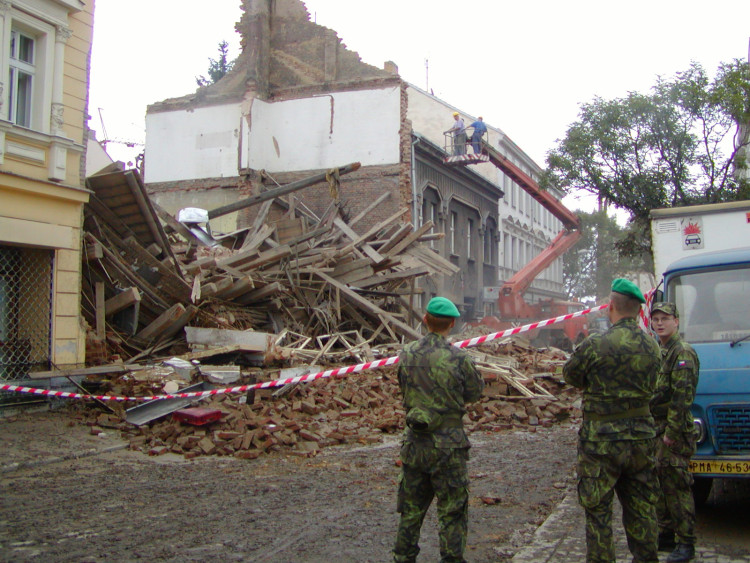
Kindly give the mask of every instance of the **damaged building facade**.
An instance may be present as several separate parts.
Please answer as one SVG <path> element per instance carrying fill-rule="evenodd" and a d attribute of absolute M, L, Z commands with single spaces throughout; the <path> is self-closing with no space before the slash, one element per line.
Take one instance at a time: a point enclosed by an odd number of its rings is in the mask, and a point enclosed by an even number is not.
<path fill-rule="evenodd" d="M 144 179 L 151 198 L 172 214 L 185 207 L 214 209 L 250 195 L 358 161 L 362 167 L 345 177 L 336 193 L 327 185 L 313 186 L 295 194 L 298 204 L 320 218 L 332 204 L 340 207 L 342 214 L 353 217 L 367 210 L 356 229 L 364 231 L 403 210 L 402 220 L 414 228 L 445 235 L 429 242 L 432 249 L 461 269 L 457 274 L 431 276 L 420 279 L 421 296 L 446 295 L 460 305 L 468 319 L 494 314 L 497 287 L 543 249 L 560 228 L 560 223 L 493 165 L 446 166 L 443 132 L 457 109 L 400 78 L 395 63 L 386 63 L 382 69 L 367 64 L 343 45 L 334 31 L 314 23 L 301 0 L 245 0 L 242 19 L 235 25 L 241 36 L 242 52 L 230 73 L 217 83 L 200 88 L 193 94 L 152 104 L 147 110 Z M 537 165 L 499 129 L 489 126 L 487 141 L 532 178 L 541 173 Z M 562 261 L 558 260 L 538 277 L 527 294 L 527 300 L 562 295 Z M 213 231 L 231 232 L 251 224 L 257 211 L 252 207 L 211 222 Z"/>
<path fill-rule="evenodd" d="M 84 186 L 83 168 L 86 133 L 86 110 L 94 1 L 64 0 L 1 0 L 0 5 L 0 144 L 0 323 L 0 380 L 21 380 L 30 368 L 77 365 L 85 361 L 85 333 L 80 321 L 81 253 L 81 229 L 83 208 L 90 195 Z"/>

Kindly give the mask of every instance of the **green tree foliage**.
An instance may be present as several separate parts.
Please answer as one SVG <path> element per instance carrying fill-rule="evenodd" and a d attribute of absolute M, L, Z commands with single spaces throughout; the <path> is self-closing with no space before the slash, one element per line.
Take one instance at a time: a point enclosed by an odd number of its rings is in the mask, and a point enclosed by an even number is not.
<path fill-rule="evenodd" d="M 223 40 L 219 43 L 218 49 L 219 51 L 219 56 L 218 60 L 209 58 L 208 79 L 202 75 L 196 78 L 197 86 L 206 86 L 217 82 L 229 72 L 231 71 L 234 63 L 233 61 L 228 61 L 228 43 Z"/>
<path fill-rule="evenodd" d="M 581 190 L 595 194 L 599 199 L 629 212 L 637 234 L 619 242 L 618 248 L 635 256 L 650 249 L 649 213 L 651 209 L 746 199 L 750 198 L 748 180 L 734 173 L 745 165 L 742 148 L 748 145 L 748 123 L 750 119 L 750 70 L 747 63 L 737 60 L 720 66 L 715 78 L 711 81 L 699 64 L 693 63 L 689 69 L 668 80 L 659 78 L 648 94 L 630 93 L 624 98 L 609 100 L 598 98 L 580 107 L 579 120 L 571 125 L 559 145 L 548 154 L 546 181 L 569 192 Z"/>
<path fill-rule="evenodd" d="M 598 300 L 609 296 L 612 278 L 622 277 L 631 272 L 652 269 L 648 255 L 641 257 L 623 257 L 618 247 L 628 235 L 628 230 L 619 226 L 614 218 L 608 216 L 605 209 L 591 213 L 577 211 L 581 221 L 581 238 L 573 250 L 566 253 L 563 258 L 563 283 L 568 298 L 582 300 L 591 298 Z"/>

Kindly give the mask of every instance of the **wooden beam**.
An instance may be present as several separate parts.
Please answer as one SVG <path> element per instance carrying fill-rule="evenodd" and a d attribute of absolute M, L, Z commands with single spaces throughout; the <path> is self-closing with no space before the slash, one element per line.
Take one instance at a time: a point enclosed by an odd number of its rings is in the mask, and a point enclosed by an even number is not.
<path fill-rule="evenodd" d="M 423 336 L 413 329 L 373 303 L 363 298 L 344 284 L 341 283 L 322 272 L 318 272 L 316 275 L 334 287 L 339 289 L 344 297 L 358 306 L 362 309 L 374 315 L 387 320 L 389 324 L 397 329 L 401 334 L 410 338 L 418 339 Z"/>
<path fill-rule="evenodd" d="M 207 212 L 210 220 L 263 202 L 269 199 L 273 199 L 313 185 L 324 181 L 327 179 L 329 172 L 325 172 L 268 191 L 250 196 L 244 199 Z M 357 162 L 338 169 L 339 175 L 346 174 L 358 170 L 361 165 Z"/>
<path fill-rule="evenodd" d="M 131 287 L 109 299 L 104 303 L 105 313 L 106 316 L 110 316 L 124 309 L 141 301 L 141 297 L 140 293 L 136 287 Z"/>
<path fill-rule="evenodd" d="M 105 287 L 104 282 L 96 281 L 95 286 L 96 321 L 96 336 L 99 340 L 103 340 L 106 336 L 105 309 Z"/>
<path fill-rule="evenodd" d="M 157 337 L 184 314 L 186 310 L 185 306 L 180 303 L 176 303 L 138 333 L 136 334 L 136 338 L 140 340 L 147 341 L 151 340 Z"/>

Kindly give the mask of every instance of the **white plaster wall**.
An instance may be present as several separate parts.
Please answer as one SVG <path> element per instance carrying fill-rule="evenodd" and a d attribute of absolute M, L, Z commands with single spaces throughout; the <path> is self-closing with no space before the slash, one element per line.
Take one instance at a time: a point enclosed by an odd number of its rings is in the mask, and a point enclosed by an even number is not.
<path fill-rule="evenodd" d="M 146 117 L 145 181 L 149 183 L 206 178 L 238 176 L 238 149 L 241 115 L 240 104 L 234 104 L 168 112 L 149 113 Z"/>
<path fill-rule="evenodd" d="M 399 163 L 400 87 L 390 87 L 383 89 L 331 93 L 308 98 L 267 103 L 257 99 L 253 101 L 249 120 L 243 120 L 243 133 L 242 168 L 265 169 L 270 172 L 312 170 L 346 165 L 353 162 L 360 162 L 363 166 Z"/>

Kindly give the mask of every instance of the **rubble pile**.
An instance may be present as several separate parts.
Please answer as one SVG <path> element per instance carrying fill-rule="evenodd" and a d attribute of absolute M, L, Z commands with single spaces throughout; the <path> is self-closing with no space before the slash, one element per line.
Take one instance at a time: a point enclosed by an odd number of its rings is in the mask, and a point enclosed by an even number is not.
<path fill-rule="evenodd" d="M 127 411 L 89 414 L 88 423 L 95 434 L 106 428 L 118 428 L 129 441 L 131 449 L 154 455 L 177 453 L 189 458 L 206 455 L 224 455 L 253 459 L 265 453 L 283 451 L 299 455 L 313 455 L 322 448 L 342 444 L 380 442 L 386 434 L 398 434 L 404 427 L 404 415 L 394 367 L 335 378 L 329 378 L 278 388 L 252 390 L 245 394 L 219 394 L 193 402 L 205 412 L 218 411 L 218 421 L 192 424 L 178 418 L 178 410 L 137 426 L 125 422 Z M 566 354 L 556 349 L 538 350 L 522 344 L 506 341 L 498 345 L 484 346 L 482 350 L 470 350 L 487 384 L 481 400 L 470 407 L 465 418 L 467 431 L 499 431 L 517 428 L 549 427 L 557 422 L 580 414 L 574 403 L 578 396 L 574 389 L 564 387 L 559 371 Z M 161 392 L 165 379 L 152 369 L 150 374 L 131 375 L 103 381 L 104 391 L 127 396 L 146 396 Z M 243 368 L 241 378 L 234 385 L 279 379 L 280 371 L 257 368 Z"/>
<path fill-rule="evenodd" d="M 418 337 L 419 316 L 411 305 L 415 279 L 424 275 L 456 273 L 457 267 L 420 243 L 443 236 L 431 233 L 431 221 L 415 231 L 410 223 L 401 223 L 406 207 L 360 235 L 353 230 L 368 210 L 346 221 L 341 201 L 335 196 L 323 217 L 316 217 L 296 200 L 288 185 L 248 197 L 223 209 L 207 211 L 205 219 L 255 205 L 259 206 L 253 225 L 229 235 L 213 235 L 196 217 L 180 222 L 150 200 L 136 170 L 114 171 L 89 176 L 86 184 L 93 193 L 85 209 L 82 313 L 91 328 L 87 348 L 87 365 L 95 365 L 118 359 L 130 361 L 187 350 L 183 329 L 187 326 L 260 331 L 318 338 L 351 332 L 346 344 L 340 340 L 331 346 L 338 348 L 410 340 Z M 299 182 L 296 189 L 326 180 L 336 195 L 339 173 L 328 173 Z M 382 204 L 388 193 L 375 200 L 369 210 Z"/>
<path fill-rule="evenodd" d="M 360 234 L 353 229 L 368 211 L 348 219 L 337 196 L 339 175 L 358 168 L 351 166 L 273 189 L 208 212 L 198 209 L 173 217 L 150 200 L 136 171 L 106 170 L 86 180 L 92 194 L 85 211 L 82 315 L 91 327 L 87 341 L 87 368 L 37 374 L 41 377 L 85 376 L 79 387 L 93 394 L 139 397 L 197 391 L 280 380 L 397 355 L 401 344 L 419 337 L 420 316 L 412 306 L 418 276 L 455 273 L 458 268 L 421 243 L 435 239 L 430 221 L 417 230 L 400 220 L 406 208 Z M 229 455 L 247 459 L 282 450 L 306 456 L 336 444 L 377 442 L 404 429 L 404 414 L 394 368 L 382 368 L 362 373 L 246 392 L 152 401 L 98 402 L 85 417 L 94 435 L 116 427 L 126 436 L 132 449 L 155 455 L 171 452 L 190 458 L 205 455 Z M 486 381 L 484 396 L 466 412 L 465 425 L 469 431 L 498 431 L 518 427 L 544 427 L 577 414 L 575 391 L 563 388 L 559 370 L 567 355 L 558 349 L 535 349 L 519 338 L 494 341 L 468 350 Z M 293 191 L 321 181 L 328 181 L 333 201 L 322 217 L 316 217 L 295 199 Z M 210 232 L 209 219 L 253 205 L 259 206 L 251 226 L 225 235 Z M 379 206 L 387 195 L 382 195 L 368 209 Z M 459 339 L 470 338 L 468 326 Z"/>

